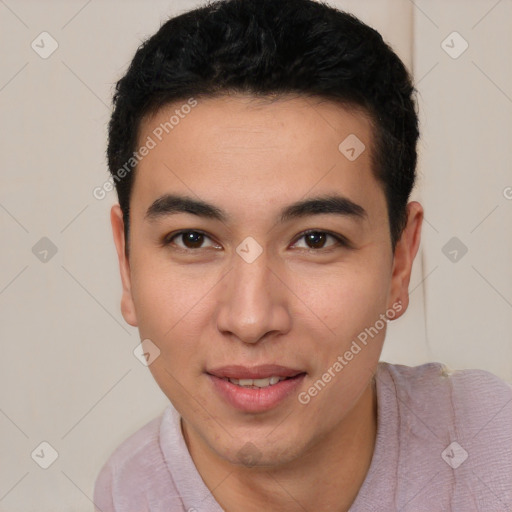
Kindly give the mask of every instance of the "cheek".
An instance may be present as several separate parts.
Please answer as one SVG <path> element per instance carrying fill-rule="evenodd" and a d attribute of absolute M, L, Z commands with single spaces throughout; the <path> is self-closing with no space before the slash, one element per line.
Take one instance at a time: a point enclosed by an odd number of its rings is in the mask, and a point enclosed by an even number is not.
<path fill-rule="evenodd" d="M 161 338 L 179 328 L 180 319 L 186 320 L 187 316 L 203 294 L 204 280 L 185 275 L 183 270 L 173 266 L 161 258 L 145 256 L 140 253 L 134 261 L 132 268 L 132 295 L 137 312 L 141 333 L 148 337 L 153 336 Z"/>
<path fill-rule="evenodd" d="M 311 325 L 318 324 L 318 329 L 322 328 L 325 334 L 330 332 L 341 343 L 347 342 L 353 337 L 358 335 L 364 328 L 374 324 L 381 314 L 385 313 L 390 282 L 390 276 L 384 265 L 374 262 L 373 266 L 369 264 L 349 266 L 337 269 L 330 269 L 324 274 L 309 275 L 307 279 L 303 279 L 297 282 L 296 294 L 313 314 L 309 315 Z"/>
<path fill-rule="evenodd" d="M 202 326 L 200 322 L 196 322 L 200 304 L 195 305 L 201 298 L 201 290 L 191 293 L 186 286 L 172 275 L 166 275 L 164 270 L 154 268 L 150 271 L 140 272 L 134 276 L 132 289 L 141 339 L 149 339 L 158 347 L 159 355 L 148 367 L 155 381 L 166 396 L 181 410 L 185 408 L 200 415 L 201 411 L 198 404 L 190 399 L 190 391 L 196 378 L 202 373 L 197 356 Z"/>
<path fill-rule="evenodd" d="M 132 275 L 132 293 L 136 310 L 141 339 L 150 339 L 160 348 L 160 356 L 151 366 L 151 370 L 162 372 L 167 370 L 182 381 L 200 374 L 202 358 L 198 357 L 205 353 L 206 349 L 202 344 L 207 343 L 204 334 L 208 330 L 212 320 L 211 310 L 215 295 L 215 285 L 220 286 L 222 276 L 214 270 L 208 271 L 204 269 L 177 267 L 157 259 L 143 263 L 139 258 L 138 265 Z"/>

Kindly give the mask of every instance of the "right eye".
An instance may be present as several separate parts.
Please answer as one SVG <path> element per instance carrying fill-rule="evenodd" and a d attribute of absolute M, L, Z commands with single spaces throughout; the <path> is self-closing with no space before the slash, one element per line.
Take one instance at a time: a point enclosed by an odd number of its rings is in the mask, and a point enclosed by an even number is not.
<path fill-rule="evenodd" d="M 194 230 L 183 230 L 169 234 L 165 237 L 162 243 L 163 246 L 167 246 L 176 245 L 180 249 L 187 251 L 193 251 L 197 249 L 202 249 L 201 245 L 202 245 L 205 239 L 212 239 L 204 233 L 200 231 Z M 178 245 L 173 241 L 176 239 L 182 241 L 183 246 Z"/>

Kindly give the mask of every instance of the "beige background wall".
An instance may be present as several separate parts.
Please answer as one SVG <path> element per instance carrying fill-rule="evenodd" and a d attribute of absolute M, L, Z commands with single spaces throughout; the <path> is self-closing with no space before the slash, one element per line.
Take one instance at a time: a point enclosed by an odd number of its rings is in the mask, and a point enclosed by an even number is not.
<path fill-rule="evenodd" d="M 1 152 L 0 225 L 3 249 L 0 253 L 0 301 L 2 353 L 0 360 L 0 511 L 90 511 L 94 479 L 110 453 L 126 437 L 161 412 L 168 402 L 147 370 L 131 353 L 139 341 L 137 330 L 125 324 L 119 310 L 120 282 L 108 214 L 116 194 L 99 201 L 91 193 L 108 178 L 104 154 L 113 83 L 119 78 L 138 45 L 170 15 L 196 5 L 196 1 L 55 1 L 0 0 L 0 144 Z M 371 0 L 330 2 L 351 11 L 379 30 L 413 71 L 418 85 L 422 131 L 419 186 L 413 198 L 421 200 L 427 213 L 422 242 L 411 283 L 411 305 L 407 315 L 390 326 L 382 359 L 411 366 L 437 360 L 456 368 L 484 368 L 512 383 L 512 258 L 512 59 L 512 2 L 508 0 Z M 35 38 L 38 52 L 50 51 L 52 42 L 46 35 L 44 47 L 37 36 L 45 30 L 59 44 L 55 52 L 44 60 L 30 45 Z M 31 456 L 40 463 L 50 460 L 51 448 L 39 444 L 46 440 L 59 456 L 48 469 L 42 469 Z"/>

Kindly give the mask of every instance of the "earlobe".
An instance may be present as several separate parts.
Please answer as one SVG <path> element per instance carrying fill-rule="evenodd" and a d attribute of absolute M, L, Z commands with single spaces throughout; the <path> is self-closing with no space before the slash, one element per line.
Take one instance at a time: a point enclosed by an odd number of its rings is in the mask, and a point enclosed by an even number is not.
<path fill-rule="evenodd" d="M 408 291 L 413 263 L 418 250 L 421 238 L 421 230 L 423 218 L 423 209 L 420 203 L 414 201 L 407 204 L 408 217 L 407 224 L 399 240 L 396 245 L 394 255 L 390 296 L 388 307 L 391 307 L 400 301 L 402 306 L 399 313 L 395 318 L 400 317 L 407 309 L 409 302 L 409 295 Z"/>
<path fill-rule="evenodd" d="M 118 203 L 112 207 L 110 216 L 114 241 L 117 253 L 122 286 L 121 310 L 123 317 L 128 324 L 137 328 L 137 321 L 135 308 L 132 295 L 130 265 L 129 261 L 126 257 L 125 250 L 124 224 L 122 211 Z"/>

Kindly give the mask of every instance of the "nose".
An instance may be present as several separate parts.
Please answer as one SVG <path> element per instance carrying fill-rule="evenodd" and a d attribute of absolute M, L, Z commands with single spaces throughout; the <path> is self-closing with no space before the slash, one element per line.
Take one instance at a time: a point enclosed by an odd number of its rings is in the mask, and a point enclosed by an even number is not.
<path fill-rule="evenodd" d="M 285 277 L 275 264 L 270 266 L 268 255 L 264 252 L 252 262 L 245 260 L 237 254 L 233 256 L 233 266 L 224 279 L 218 299 L 217 316 L 217 328 L 225 336 L 230 336 L 244 343 L 253 344 L 286 332 L 291 328 L 291 317 L 289 313 L 289 300 L 292 293 L 285 283 Z"/>

